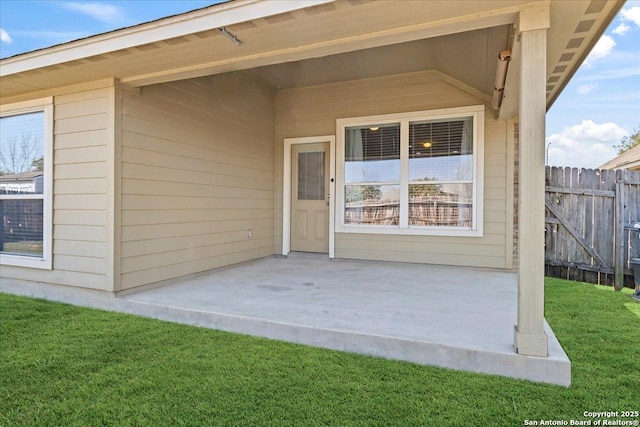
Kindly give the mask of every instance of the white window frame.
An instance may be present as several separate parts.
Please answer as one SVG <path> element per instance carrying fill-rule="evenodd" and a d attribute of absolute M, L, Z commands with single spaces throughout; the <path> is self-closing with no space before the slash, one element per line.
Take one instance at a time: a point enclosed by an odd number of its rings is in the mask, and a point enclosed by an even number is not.
<path fill-rule="evenodd" d="M 337 119 L 336 158 L 336 223 L 335 231 L 339 233 L 352 233 L 418 235 L 477 237 L 483 237 L 484 179 L 484 105 L 472 106 L 372 116 Z M 473 151 L 474 157 L 473 180 L 473 224 L 471 228 L 436 226 L 408 226 L 409 180 L 408 174 L 409 156 L 409 122 L 439 119 L 454 119 L 459 117 L 472 117 L 473 123 Z M 400 225 L 377 225 L 345 224 L 345 207 L 344 196 L 345 181 L 344 177 L 345 159 L 345 131 L 347 127 L 390 124 L 399 122 L 401 143 L 400 160 Z"/>
<path fill-rule="evenodd" d="M 35 194 L 29 199 L 43 199 L 43 252 L 42 257 L 24 255 L 0 253 L 0 265 L 14 266 L 44 269 L 52 269 L 52 248 L 53 244 L 52 237 L 52 226 L 53 174 L 53 97 L 49 97 L 5 105 L 0 106 L 0 117 L 13 116 L 27 113 L 44 112 L 44 139 L 43 143 L 44 155 L 44 190 L 42 195 Z M 0 195 L 1 200 L 25 199 L 24 195 Z"/>

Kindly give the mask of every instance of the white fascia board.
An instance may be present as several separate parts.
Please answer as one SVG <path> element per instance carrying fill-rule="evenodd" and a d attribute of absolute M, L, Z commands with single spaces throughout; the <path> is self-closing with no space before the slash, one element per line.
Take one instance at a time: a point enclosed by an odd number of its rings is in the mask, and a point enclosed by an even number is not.
<path fill-rule="evenodd" d="M 236 0 L 209 8 L 179 15 L 106 33 L 17 56 L 0 61 L 0 77 L 102 54 L 208 30 L 324 4 L 333 2 L 336 0 Z"/>

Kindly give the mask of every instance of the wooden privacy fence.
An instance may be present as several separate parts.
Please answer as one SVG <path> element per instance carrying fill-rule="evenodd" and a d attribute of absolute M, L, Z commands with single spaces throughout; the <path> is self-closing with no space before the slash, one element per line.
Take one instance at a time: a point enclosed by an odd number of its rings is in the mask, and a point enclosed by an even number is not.
<path fill-rule="evenodd" d="M 614 284 L 617 290 L 626 285 L 633 288 L 633 279 L 628 260 L 640 252 L 640 233 L 631 230 L 633 224 L 640 221 L 640 171 L 579 169 L 573 168 L 546 167 L 545 269 L 548 276 L 564 278 L 602 284 Z"/>

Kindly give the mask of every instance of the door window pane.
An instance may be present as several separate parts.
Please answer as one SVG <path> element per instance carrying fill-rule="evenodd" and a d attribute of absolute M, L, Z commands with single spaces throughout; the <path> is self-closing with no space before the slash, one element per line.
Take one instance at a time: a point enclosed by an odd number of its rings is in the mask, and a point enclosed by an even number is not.
<path fill-rule="evenodd" d="M 298 200 L 324 200 L 325 196 L 325 152 L 302 152 L 298 154 Z"/>

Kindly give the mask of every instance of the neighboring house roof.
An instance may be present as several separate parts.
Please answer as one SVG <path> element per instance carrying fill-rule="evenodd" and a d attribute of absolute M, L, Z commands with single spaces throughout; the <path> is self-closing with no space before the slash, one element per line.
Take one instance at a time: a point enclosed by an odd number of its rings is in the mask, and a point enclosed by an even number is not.
<path fill-rule="evenodd" d="M 44 175 L 44 171 L 29 171 L 20 173 L 0 175 L 0 182 L 9 182 L 24 181 L 28 181 L 40 176 Z"/>
<path fill-rule="evenodd" d="M 638 145 L 624 152 L 618 156 L 600 166 L 599 169 L 619 169 L 636 170 L 640 170 L 640 145 Z"/>
<path fill-rule="evenodd" d="M 407 1 L 397 2 L 350 0 L 346 1 L 320 0 L 276 1 L 264 0 L 234 0 L 201 9 L 27 53 L 0 60 L 0 96 L 4 102 L 11 102 L 30 92 L 39 91 L 45 93 L 59 87 L 105 79 L 117 79 L 123 84 L 134 87 L 229 72 L 246 72 L 274 87 L 286 88 L 429 70 L 449 76 L 483 99 L 490 99 L 493 93 L 497 54 L 510 46 L 514 52 L 509 69 L 519 69 L 518 49 L 520 43 L 513 30 L 521 13 L 535 13 L 542 8 L 549 7 L 552 24 L 548 31 L 547 56 L 547 108 L 552 104 L 622 6 L 625 1 L 497 0 L 466 2 L 436 1 Z M 509 71 L 500 118 L 509 118 L 518 114 L 518 73 Z M 238 47 L 217 30 L 225 27 L 243 42 Z"/>

